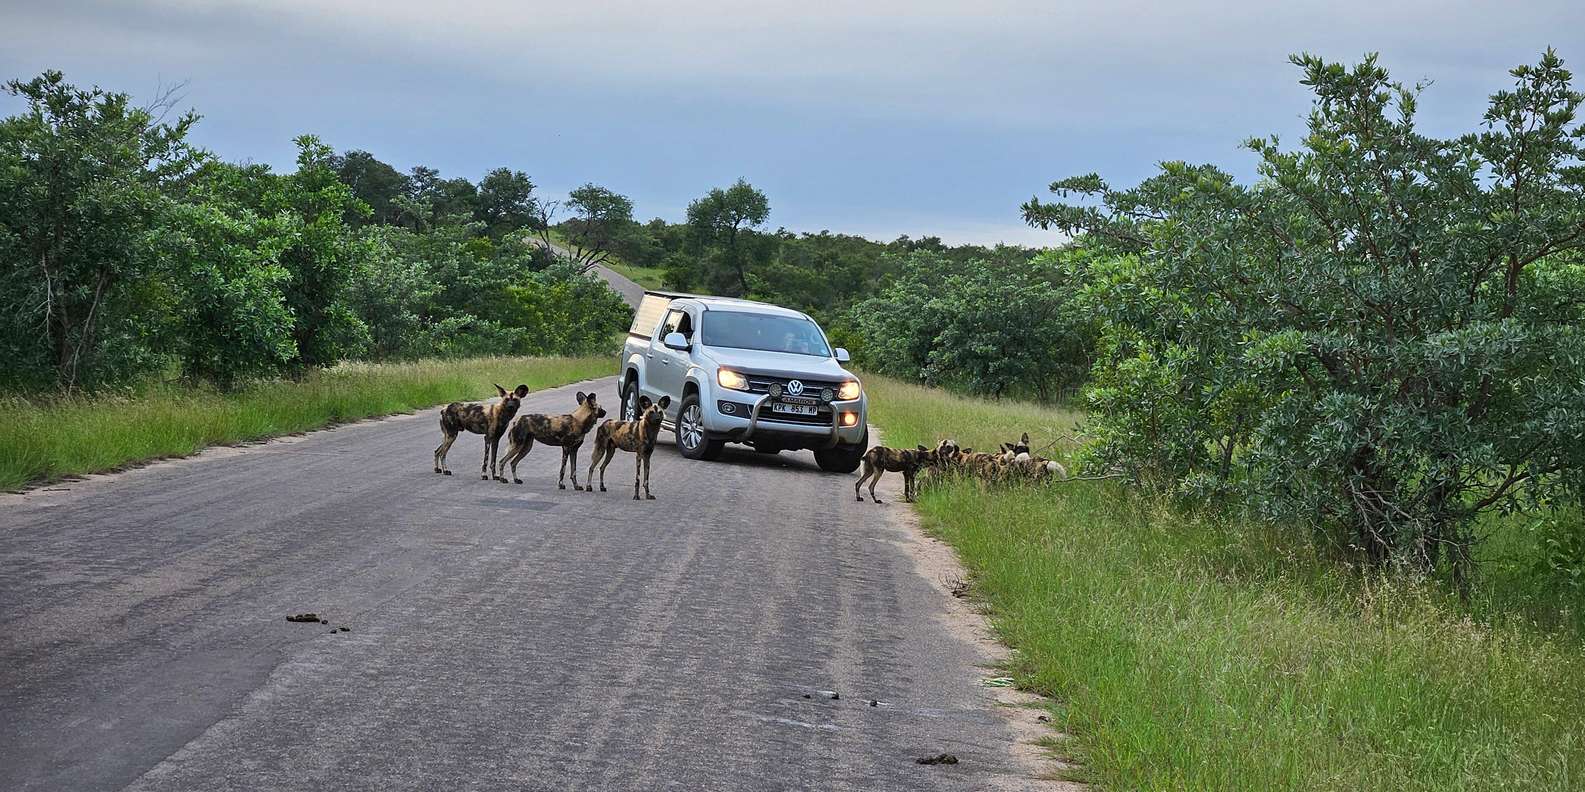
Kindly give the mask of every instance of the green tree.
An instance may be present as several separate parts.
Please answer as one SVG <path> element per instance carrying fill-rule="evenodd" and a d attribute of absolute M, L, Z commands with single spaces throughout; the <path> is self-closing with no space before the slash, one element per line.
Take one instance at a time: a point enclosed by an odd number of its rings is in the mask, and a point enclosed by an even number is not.
<path fill-rule="evenodd" d="M 692 202 L 687 209 L 687 222 L 696 245 L 703 255 L 704 281 L 712 287 L 720 288 L 725 280 L 717 274 L 724 270 L 735 276 L 731 289 L 738 297 L 750 293 L 749 275 L 751 241 L 746 238 L 769 218 L 769 205 L 766 195 L 741 178 L 726 189 L 714 188 L 705 196 Z"/>
<path fill-rule="evenodd" d="M 159 363 L 157 352 L 147 344 L 150 317 L 162 311 L 161 295 L 145 283 L 160 265 L 155 233 L 171 209 L 170 195 L 202 158 L 184 139 L 198 117 L 188 112 L 169 125 L 156 120 L 158 109 L 132 107 L 127 94 L 74 88 L 59 71 L 48 71 L 33 80 L 7 82 L 5 91 L 26 101 L 26 110 L 0 122 L 0 300 L 4 301 L 0 351 L 7 359 L 5 379 L 25 388 L 52 385 L 63 389 L 124 380 Z"/>
<path fill-rule="evenodd" d="M 278 261 L 290 244 L 294 223 L 283 218 L 258 215 L 248 204 L 257 180 L 275 178 L 262 169 L 210 162 L 200 174 L 187 200 L 176 204 L 169 221 L 161 230 L 160 245 L 165 257 L 166 273 L 178 297 L 170 326 L 184 373 L 189 379 L 208 381 L 227 389 L 244 377 L 276 375 L 296 357 L 293 316 L 286 304 L 284 291 L 292 276 Z"/>
<path fill-rule="evenodd" d="M 330 366 L 342 359 L 359 353 L 367 343 L 367 329 L 350 302 L 350 288 L 379 249 L 349 227 L 344 218 L 349 211 L 367 215 L 368 210 L 339 179 L 332 165 L 332 150 L 310 134 L 295 139 L 299 150 L 296 172 L 275 179 L 271 190 L 263 198 L 262 213 L 276 217 L 290 243 L 280 251 L 278 261 L 291 274 L 285 290 L 286 303 L 294 318 L 293 335 L 297 353 L 293 371 Z"/>
<path fill-rule="evenodd" d="M 341 181 L 350 187 L 354 196 L 371 209 L 367 217 L 352 211 L 346 219 L 354 227 L 366 221 L 379 224 L 394 224 L 400 221 L 402 216 L 399 199 L 411 192 L 411 184 L 407 176 L 365 151 L 354 150 L 332 159 L 331 164 Z"/>
<path fill-rule="evenodd" d="M 533 193 L 535 186 L 525 173 L 504 168 L 498 168 L 489 172 L 479 184 L 474 217 L 478 222 L 483 223 L 490 237 L 496 240 L 515 230 L 531 227 L 537 215 L 537 202 Z"/>
<path fill-rule="evenodd" d="M 1293 58 L 1316 97 L 1301 148 L 1285 151 L 1274 138 L 1247 142 L 1259 159 L 1260 181 L 1246 187 L 1214 167 L 1167 163 L 1160 174 L 1131 189 L 1114 190 L 1094 174 L 1055 182 L 1053 191 L 1082 201 L 1025 204 L 1025 217 L 1031 224 L 1079 235 L 1136 263 L 1099 281 L 1106 294 L 1094 303 L 1111 324 L 1110 366 L 1148 360 L 1172 366 L 1169 381 L 1152 376 L 1146 389 L 1116 391 L 1096 405 L 1104 456 L 1129 458 L 1137 454 L 1106 439 L 1108 427 L 1124 429 L 1168 399 L 1187 416 L 1173 422 L 1196 448 L 1238 450 L 1184 456 L 1172 479 L 1233 475 L 1237 459 L 1261 508 L 1342 527 L 1339 538 L 1374 564 L 1399 559 L 1429 568 L 1448 558 L 1457 582 L 1466 580 L 1475 519 L 1484 512 L 1559 498 L 1577 498 L 1585 465 L 1584 295 L 1585 169 L 1576 111 L 1582 99 L 1556 54 L 1548 50 L 1536 65 L 1513 69 L 1514 88 L 1493 95 L 1479 131 L 1446 140 L 1424 135 L 1414 124 L 1420 88 L 1393 83 L 1372 56 L 1351 69 L 1306 55 Z"/>
<path fill-rule="evenodd" d="M 619 241 L 629 237 L 634 228 L 632 199 L 606 188 L 590 183 L 571 191 L 565 205 L 572 215 L 560 224 L 567 248 L 566 258 L 577 270 L 586 271 L 608 259 Z M 555 202 L 542 206 L 540 223 L 542 239 L 546 247 L 554 247 L 549 235 L 550 221 L 559 207 Z"/>

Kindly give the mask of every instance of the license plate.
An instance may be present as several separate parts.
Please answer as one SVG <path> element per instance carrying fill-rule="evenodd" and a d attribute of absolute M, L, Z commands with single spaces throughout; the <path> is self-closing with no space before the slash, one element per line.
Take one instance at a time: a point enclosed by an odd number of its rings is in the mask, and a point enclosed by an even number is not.
<path fill-rule="evenodd" d="M 813 416 L 818 414 L 818 408 L 814 406 L 809 406 L 794 404 L 788 404 L 774 401 L 771 405 L 771 411 L 775 413 L 783 413 L 796 415 Z"/>

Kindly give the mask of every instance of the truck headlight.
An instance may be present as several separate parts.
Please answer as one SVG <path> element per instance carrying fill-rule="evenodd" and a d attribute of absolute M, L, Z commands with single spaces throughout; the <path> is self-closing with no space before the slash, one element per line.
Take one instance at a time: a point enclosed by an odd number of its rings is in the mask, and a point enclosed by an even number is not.
<path fill-rule="evenodd" d="M 857 381 L 849 381 L 842 384 L 837 393 L 837 399 L 846 401 L 855 399 L 859 397 L 861 393 L 861 384 Z"/>
<path fill-rule="evenodd" d="M 730 389 L 744 391 L 748 390 L 749 386 L 747 378 L 738 372 L 723 368 L 718 370 L 717 381 L 720 386 Z"/>

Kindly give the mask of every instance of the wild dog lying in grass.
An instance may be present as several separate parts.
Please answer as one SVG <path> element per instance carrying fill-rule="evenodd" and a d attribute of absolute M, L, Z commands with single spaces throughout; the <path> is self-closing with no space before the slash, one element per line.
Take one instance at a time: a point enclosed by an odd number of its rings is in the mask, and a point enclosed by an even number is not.
<path fill-rule="evenodd" d="M 1024 474 L 1036 479 L 1040 479 L 1054 475 L 1060 480 L 1067 480 L 1067 471 L 1060 463 L 1031 454 L 1029 434 L 1025 431 L 1016 443 L 1003 443 L 1003 452 L 1008 455 L 1009 464 L 1007 471 L 1013 475 Z"/>
<path fill-rule="evenodd" d="M 496 458 L 499 442 L 520 406 L 521 400 L 530 391 L 524 383 L 509 392 L 496 383 L 500 401 L 493 404 L 453 402 L 443 409 L 440 418 L 440 426 L 445 438 L 434 453 L 434 472 L 446 475 L 452 475 L 446 465 L 446 455 L 459 433 L 465 430 L 485 437 L 484 459 L 481 465 L 481 478 L 506 482 L 505 478 L 497 474 Z"/>
<path fill-rule="evenodd" d="M 531 450 L 536 440 L 546 445 L 561 447 L 561 470 L 558 477 L 558 489 L 565 489 L 564 480 L 570 465 L 572 482 L 575 491 L 581 489 L 576 477 L 578 451 L 590 430 L 594 428 L 597 420 L 606 416 L 606 410 L 598 405 L 594 392 L 587 393 L 576 392 L 577 406 L 573 413 L 554 416 L 531 414 L 521 416 L 511 425 L 509 451 L 504 464 L 510 466 L 514 483 L 522 484 L 516 473 L 517 465 Z"/>
<path fill-rule="evenodd" d="M 1039 480 L 1054 475 L 1064 480 L 1068 477 L 1066 471 L 1060 463 L 1030 454 L 1028 436 L 1026 432 L 1016 443 L 1003 443 L 997 453 L 974 452 L 972 448 L 964 448 L 949 456 L 943 456 L 942 468 L 957 470 L 991 482 L 1021 479 Z"/>
<path fill-rule="evenodd" d="M 856 500 L 863 502 L 860 487 L 868 480 L 870 497 L 875 504 L 883 502 L 875 495 L 875 488 L 884 472 L 902 472 L 904 479 L 904 502 L 912 502 L 916 493 L 915 481 L 918 471 L 923 467 L 935 465 L 937 460 L 937 452 L 920 445 L 915 449 L 894 449 L 882 446 L 871 447 L 862 457 L 863 473 L 854 486 Z"/>
<path fill-rule="evenodd" d="M 639 499 L 639 488 L 641 480 L 645 498 L 655 499 L 649 489 L 650 461 L 664 415 L 663 411 L 670 404 L 670 396 L 663 396 L 653 404 L 647 396 L 639 396 L 639 419 L 632 421 L 608 420 L 601 424 L 596 434 L 593 456 L 587 478 L 587 490 L 592 492 L 596 466 L 599 466 L 600 492 L 606 492 L 603 473 L 618 449 L 635 453 L 637 458 L 635 474 L 634 499 Z"/>

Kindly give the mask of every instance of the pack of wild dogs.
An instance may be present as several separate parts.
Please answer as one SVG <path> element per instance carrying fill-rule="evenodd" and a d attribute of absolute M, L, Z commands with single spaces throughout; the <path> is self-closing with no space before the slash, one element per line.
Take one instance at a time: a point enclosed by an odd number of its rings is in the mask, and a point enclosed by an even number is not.
<path fill-rule="evenodd" d="M 574 490 L 593 492 L 597 466 L 601 492 L 607 491 L 603 473 L 618 450 L 636 454 L 634 500 L 638 499 L 641 486 L 645 498 L 654 499 L 649 487 L 650 462 L 669 396 L 653 402 L 646 396 L 640 396 L 636 421 L 606 420 L 596 425 L 607 414 L 593 393 L 576 392 L 576 408 L 570 413 L 558 415 L 530 414 L 516 415 L 529 390 L 525 384 L 509 391 L 496 384 L 499 401 L 490 404 L 454 402 L 442 410 L 440 424 L 444 439 L 434 453 L 434 472 L 451 476 L 445 462 L 448 450 L 462 431 L 485 436 L 481 478 L 505 483 L 504 469 L 510 467 L 513 483 L 524 483 L 517 476 L 517 466 L 537 442 L 561 448 L 561 468 L 557 487 L 565 490 L 569 471 Z M 595 430 L 594 447 L 585 486 L 577 481 L 578 452 L 590 430 Z M 511 441 L 505 459 L 498 459 L 498 449 L 503 436 Z"/>
<path fill-rule="evenodd" d="M 670 397 L 662 396 L 657 402 L 640 395 L 637 420 L 601 420 L 607 414 L 593 393 L 576 392 L 576 406 L 570 414 L 516 414 L 529 390 L 524 384 L 510 391 L 496 384 L 499 400 L 493 403 L 450 403 L 440 415 L 443 440 L 434 453 L 434 473 L 452 475 L 445 462 L 449 449 L 463 431 L 485 437 L 481 479 L 505 482 L 504 470 L 510 467 L 512 483 L 521 484 L 516 468 L 537 442 L 562 449 L 558 488 L 565 489 L 569 472 L 574 490 L 593 492 L 597 467 L 601 492 L 605 492 L 604 471 L 619 450 L 635 454 L 634 499 L 656 499 L 650 492 L 650 463 Z M 867 482 L 871 501 L 881 503 L 874 490 L 885 471 L 904 475 L 904 501 L 914 501 L 920 471 L 972 476 L 988 482 L 1031 481 L 1068 478 L 1062 464 L 1031 454 L 1029 433 L 1025 433 L 1015 442 L 1003 443 L 997 452 L 987 453 L 961 447 L 953 440 L 943 440 L 934 448 L 896 449 L 882 446 L 870 447 L 862 457 L 862 474 L 854 486 L 856 500 L 864 501 L 860 489 Z M 591 429 L 595 432 L 594 448 L 584 486 L 577 481 L 578 452 Z M 505 458 L 498 458 L 498 450 L 503 436 L 511 441 Z"/>
<path fill-rule="evenodd" d="M 955 440 L 943 440 L 933 449 L 920 445 L 913 449 L 897 449 L 881 446 L 871 447 L 862 458 L 863 473 L 854 485 L 855 499 L 862 502 L 861 486 L 868 482 L 868 492 L 873 503 L 883 502 L 875 495 L 875 488 L 884 472 L 902 473 L 904 480 L 904 501 L 914 501 L 917 491 L 917 476 L 922 471 L 930 471 L 934 474 L 971 476 L 990 483 L 1026 481 L 1037 482 L 1054 478 L 1065 481 L 1068 471 L 1058 462 L 1040 457 L 1031 452 L 1029 435 L 1026 431 L 1016 442 L 1003 443 L 995 453 L 976 452 L 971 448 L 961 448 Z"/>

